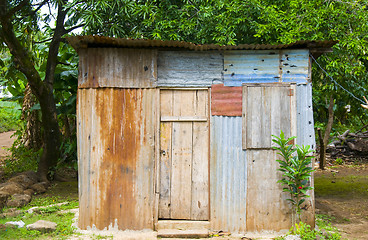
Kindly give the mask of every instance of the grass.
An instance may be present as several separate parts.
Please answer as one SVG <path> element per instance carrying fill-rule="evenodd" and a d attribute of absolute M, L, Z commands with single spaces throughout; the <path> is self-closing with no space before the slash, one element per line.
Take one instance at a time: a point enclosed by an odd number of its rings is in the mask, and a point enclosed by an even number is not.
<path fill-rule="evenodd" d="M 78 208 L 78 181 L 72 182 L 59 182 L 53 183 L 49 190 L 45 194 L 39 195 L 35 195 L 30 203 L 26 206 L 18 209 L 24 213 L 16 217 L 11 217 L 0 219 L 0 239 L 66 239 L 75 234 L 74 229 L 71 225 L 74 217 L 74 213 L 60 213 L 61 210 L 65 210 Z M 5 229 L 3 224 L 10 221 L 19 221 L 22 220 L 27 225 L 35 222 L 39 220 L 48 220 L 57 223 L 57 228 L 55 232 L 51 233 L 43 233 L 36 231 L 30 231 L 25 228 L 7 228 Z M 39 207 L 48 206 L 45 208 L 41 208 L 33 213 L 31 214 L 26 212 L 29 208 L 38 206 Z M 49 206 L 64 202 L 68 202 L 68 204 L 60 206 Z M 4 211 L 5 213 L 8 209 L 6 207 Z"/>
<path fill-rule="evenodd" d="M 315 183 L 315 189 L 316 195 L 323 197 L 324 196 L 333 196 L 348 197 L 355 196 L 368 197 L 368 176 L 350 175 L 345 176 L 334 176 L 333 181 L 331 181 L 331 177 L 321 176 Z"/>
<path fill-rule="evenodd" d="M 298 224 L 296 224 L 295 228 L 291 228 L 288 234 L 286 235 L 300 235 L 301 239 L 304 240 L 326 239 L 333 240 L 340 240 L 341 238 L 340 234 L 338 232 L 337 228 L 333 227 L 331 224 L 332 218 L 326 215 L 321 215 L 317 214 L 316 217 L 316 224 L 318 227 L 318 229 L 313 229 L 308 225 L 302 222 Z M 286 238 L 284 237 L 279 237 L 275 239 L 278 240 L 283 240 Z"/>
<path fill-rule="evenodd" d="M 0 132 L 5 132 L 9 131 L 16 130 L 19 128 L 20 117 L 21 113 L 21 106 L 17 103 L 16 102 L 4 101 L 0 100 Z"/>
<path fill-rule="evenodd" d="M 0 224 L 4 224 L 10 221 L 18 221 L 22 220 L 26 225 L 31 224 L 39 220 L 46 220 L 51 221 L 57 223 L 57 227 L 55 232 L 49 233 L 42 233 L 38 231 L 31 231 L 26 229 L 25 227 L 21 228 L 0 228 L 0 239 L 67 239 L 70 235 L 74 234 L 74 228 L 71 226 L 74 215 L 73 213 L 60 213 L 61 210 L 65 210 L 79 207 L 78 206 L 78 201 L 74 200 L 70 201 L 67 205 L 57 206 L 51 206 L 40 210 L 31 214 L 24 211 L 34 206 L 46 206 L 60 202 L 65 199 L 61 199 L 49 197 L 45 197 L 40 200 L 40 198 L 32 201 L 28 206 L 24 208 L 20 208 L 19 210 L 23 210 L 23 214 L 16 217 L 12 217 L 0 219 Z"/>

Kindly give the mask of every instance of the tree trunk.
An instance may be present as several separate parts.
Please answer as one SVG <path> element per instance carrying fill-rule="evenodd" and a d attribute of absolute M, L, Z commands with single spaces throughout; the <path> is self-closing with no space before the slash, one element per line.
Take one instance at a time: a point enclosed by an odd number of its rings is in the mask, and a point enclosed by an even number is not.
<path fill-rule="evenodd" d="M 24 132 L 22 136 L 22 141 L 27 148 L 37 151 L 42 147 L 43 143 L 41 133 L 41 123 L 39 119 L 39 111 L 35 110 L 31 111 L 30 109 L 36 104 L 36 98 L 33 94 L 31 88 L 29 84 L 27 84 L 24 94 L 24 97 L 22 107 L 22 119 L 26 121 L 26 126 Z"/>
<path fill-rule="evenodd" d="M 325 166 L 325 158 L 326 150 L 322 135 L 322 132 L 320 128 L 317 129 L 319 140 L 320 146 L 320 150 L 319 167 L 322 170 L 326 169 L 324 168 Z"/>
<path fill-rule="evenodd" d="M 40 159 L 37 172 L 40 177 L 40 180 L 47 181 L 48 172 L 51 167 L 56 166 L 58 159 L 60 155 L 60 141 L 61 135 L 57 119 L 56 106 L 54 98 L 52 91 L 45 91 L 45 94 L 41 95 L 40 102 L 42 114 L 42 122 L 44 134 L 43 135 L 44 146 L 42 155 Z"/>
<path fill-rule="evenodd" d="M 333 110 L 334 104 L 334 99 L 332 93 L 329 100 L 328 115 L 328 120 L 324 134 L 323 140 L 322 138 L 322 134 L 318 133 L 319 134 L 320 142 L 320 165 L 320 169 L 324 170 L 326 162 L 326 149 L 329 139 L 333 123 L 334 114 Z"/>
<path fill-rule="evenodd" d="M 32 90 L 39 102 L 41 107 L 42 119 L 44 149 L 38 167 L 38 172 L 39 180 L 43 181 L 47 181 L 48 171 L 50 167 L 55 166 L 60 154 L 60 137 L 61 135 L 57 120 L 57 116 L 55 100 L 53 94 L 53 82 L 55 70 L 57 63 L 57 56 L 61 38 L 66 32 L 64 26 L 66 11 L 63 7 L 65 0 L 58 2 L 58 15 L 56 21 L 56 25 L 50 46 L 46 67 L 45 79 L 42 82 L 40 75 L 36 69 L 32 58 L 27 50 L 16 36 L 12 22 L 16 9 L 21 9 L 24 4 L 31 4 L 27 1 L 23 1 L 17 6 L 10 10 L 6 0 L 0 0 L 0 36 L 7 46 L 14 58 L 17 69 L 25 75 Z"/>

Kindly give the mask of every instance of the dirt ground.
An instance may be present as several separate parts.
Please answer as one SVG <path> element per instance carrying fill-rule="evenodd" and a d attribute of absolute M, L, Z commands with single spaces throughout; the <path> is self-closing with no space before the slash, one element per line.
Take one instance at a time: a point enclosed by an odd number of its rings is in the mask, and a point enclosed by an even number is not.
<path fill-rule="evenodd" d="M 13 131 L 8 132 L 0 133 L 0 158 L 1 158 L 10 154 L 5 148 L 7 148 L 11 147 L 11 146 L 15 140 L 15 137 L 11 138 L 11 137 L 15 132 Z"/>
<path fill-rule="evenodd" d="M 368 239 L 368 161 L 359 159 L 355 160 L 344 161 L 344 165 L 332 166 L 325 171 L 317 170 L 315 173 L 315 187 L 316 213 L 328 215 L 332 217 L 332 225 L 338 228 L 344 240 L 345 239 L 353 240 L 355 239 L 364 240 Z"/>

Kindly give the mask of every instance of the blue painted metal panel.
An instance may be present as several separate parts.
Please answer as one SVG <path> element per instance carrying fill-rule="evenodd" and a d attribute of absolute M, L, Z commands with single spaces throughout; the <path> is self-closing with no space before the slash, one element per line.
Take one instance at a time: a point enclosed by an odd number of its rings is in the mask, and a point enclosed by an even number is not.
<path fill-rule="evenodd" d="M 297 85 L 296 93 L 297 101 L 297 138 L 296 140 L 298 145 L 310 145 L 314 150 L 316 146 L 315 140 L 314 123 L 313 117 L 312 96 L 312 87 L 311 83 L 305 84 Z"/>
<path fill-rule="evenodd" d="M 211 155 L 210 170 L 211 226 L 211 230 L 219 230 L 228 231 L 232 233 L 244 233 L 246 230 L 246 196 L 247 186 L 246 151 L 242 150 L 242 117 L 211 116 Z"/>
<path fill-rule="evenodd" d="M 244 83 L 256 83 L 285 82 L 308 83 L 309 50 L 300 49 L 302 50 L 273 50 L 251 51 L 247 50 L 239 51 L 226 51 L 224 54 L 224 86 L 240 86 Z"/>
<path fill-rule="evenodd" d="M 281 77 L 282 81 L 287 82 L 305 83 L 309 81 L 308 75 L 309 69 L 309 50 L 304 49 L 300 49 L 298 50 L 286 50 L 280 51 L 281 53 L 281 57 L 282 75 Z"/>

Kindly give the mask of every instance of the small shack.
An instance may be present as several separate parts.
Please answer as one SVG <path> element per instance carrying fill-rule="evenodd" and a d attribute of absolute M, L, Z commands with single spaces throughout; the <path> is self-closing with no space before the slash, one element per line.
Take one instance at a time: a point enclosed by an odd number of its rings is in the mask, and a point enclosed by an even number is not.
<path fill-rule="evenodd" d="M 324 52 L 330 51 L 335 41 L 302 41 L 280 45 L 242 45 L 234 46 L 198 45 L 186 42 L 168 41 L 119 39 L 97 36 L 75 36 L 67 39 L 79 53 L 79 69 L 77 115 L 78 154 L 79 168 L 79 196 L 80 202 L 79 227 L 83 229 L 94 226 L 98 229 L 113 227 L 123 230 L 159 229 L 163 222 L 167 225 L 177 222 L 200 224 L 209 230 L 236 233 L 257 232 L 265 230 L 278 231 L 291 228 L 291 206 L 286 200 L 288 196 L 277 181 L 282 176 L 277 170 L 276 153 L 272 148 L 271 134 L 279 135 L 281 130 L 288 136 L 297 136 L 296 143 L 300 145 L 310 145 L 315 149 L 314 127 L 312 105 L 311 66 L 310 55 L 317 57 Z M 314 226 L 314 193 L 310 191 L 311 198 L 306 202 L 303 220 Z M 313 187 L 313 176 L 309 182 Z"/>

